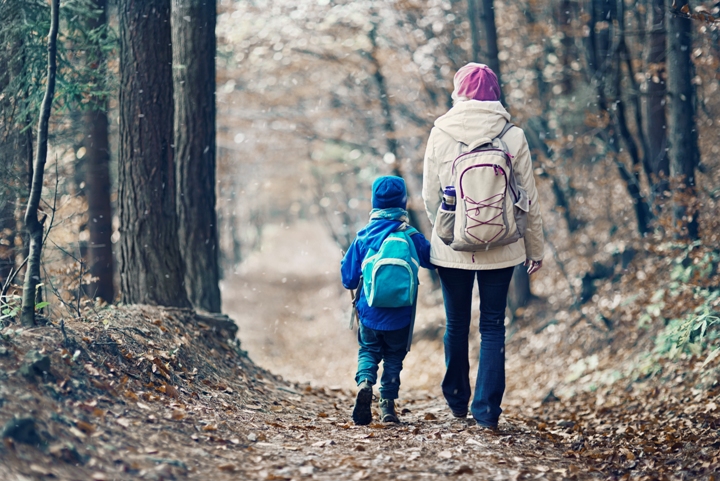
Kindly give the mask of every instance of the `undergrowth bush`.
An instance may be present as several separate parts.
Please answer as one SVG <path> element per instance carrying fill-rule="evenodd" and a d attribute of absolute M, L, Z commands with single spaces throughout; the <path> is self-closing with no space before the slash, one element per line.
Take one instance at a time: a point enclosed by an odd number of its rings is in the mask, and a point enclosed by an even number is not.
<path fill-rule="evenodd" d="M 641 367 L 641 372 L 646 375 L 659 373 L 661 368 L 656 361 L 660 358 L 674 359 L 682 353 L 693 356 L 703 356 L 707 354 L 705 365 L 720 355 L 720 289 L 718 271 L 720 264 L 720 252 L 703 245 L 699 240 L 688 245 L 666 244 L 659 248 L 669 260 L 669 281 L 664 288 L 657 291 L 652 297 L 639 321 L 640 327 L 647 327 L 657 318 L 662 319 L 664 326 L 655 338 L 655 347 Z"/>

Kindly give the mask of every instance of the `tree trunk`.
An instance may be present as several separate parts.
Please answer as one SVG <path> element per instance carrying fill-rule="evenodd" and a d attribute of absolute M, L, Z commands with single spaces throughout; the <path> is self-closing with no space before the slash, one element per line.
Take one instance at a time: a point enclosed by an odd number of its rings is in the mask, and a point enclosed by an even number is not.
<path fill-rule="evenodd" d="M 665 77 L 666 73 L 665 63 L 666 59 L 665 0 L 649 0 L 647 20 L 648 37 L 644 52 L 644 62 L 646 72 L 650 72 L 650 77 L 647 81 L 645 100 L 644 105 L 646 125 L 645 129 L 648 142 L 648 151 L 645 156 L 645 170 L 651 183 L 654 197 L 661 197 L 668 188 L 669 167 L 666 113 L 665 105 L 666 85 Z"/>
<path fill-rule="evenodd" d="M 497 43 L 497 33 L 493 0 L 468 0 L 468 12 L 472 41 L 472 57 L 474 62 L 483 63 L 489 66 L 495 73 L 498 78 L 498 82 L 501 88 L 501 96 L 500 101 L 505 103 L 500 66 L 500 62 L 498 56 L 499 51 Z M 481 44 L 484 44 L 484 52 Z"/>
<path fill-rule="evenodd" d="M 175 208 L 174 164 L 172 146 L 173 136 L 172 60 L 170 14 L 170 0 L 120 0 L 118 4 L 120 23 L 120 71 L 121 77 L 119 101 L 120 122 L 119 164 L 120 270 L 120 286 L 122 301 L 128 304 L 150 304 L 180 307 L 190 306 L 184 287 L 184 267 L 179 248 L 177 215 Z"/>
<path fill-rule="evenodd" d="M 626 134 L 624 138 L 630 148 L 635 143 L 628 130 L 624 116 L 624 108 L 620 98 L 619 86 L 620 64 L 612 61 L 620 55 L 623 37 L 623 30 L 617 31 L 615 37 L 611 36 L 610 27 L 613 19 L 617 20 L 616 4 L 603 0 L 592 0 L 589 21 L 587 25 L 589 34 L 585 40 L 588 66 L 591 79 L 597 94 L 597 108 L 607 116 L 608 124 L 601 134 L 608 136 L 605 141 L 613 152 L 611 156 L 621 178 L 625 184 L 635 210 L 638 230 L 642 234 L 648 233 L 651 211 L 642 192 L 637 173 L 629 170 L 621 158 L 620 139 L 622 134 Z M 615 98 L 615 109 L 611 111 L 605 91 L 605 83 L 610 75 L 612 93 Z M 634 163 L 639 161 L 637 147 L 629 149 Z"/>
<path fill-rule="evenodd" d="M 494 0 L 483 0 L 483 6 L 481 12 L 485 32 L 486 44 L 486 59 L 485 63 L 494 71 L 497 77 L 501 92 L 501 98 L 499 99 L 504 105 L 505 101 L 502 84 L 501 68 L 499 58 L 499 51 L 497 41 L 497 31 L 495 19 Z"/>
<path fill-rule="evenodd" d="M 86 149 L 84 170 L 86 185 L 85 192 L 88 205 L 88 222 L 87 226 L 89 233 L 88 258 L 88 270 L 91 276 L 97 279 L 87 287 L 86 292 L 92 297 L 99 297 L 109 303 L 113 302 L 115 294 L 113 282 L 114 266 L 111 237 L 112 233 L 112 218 L 110 174 L 110 151 L 108 129 L 107 102 L 105 98 L 94 97 L 90 100 L 93 108 L 85 113 L 83 121 L 84 125 L 84 145 Z M 98 15 L 88 21 L 88 29 L 93 30 L 103 27 L 107 21 L 107 0 L 94 0 Z M 105 62 L 102 50 L 98 48 L 93 54 L 92 60 L 98 64 Z"/>
<path fill-rule="evenodd" d="M 38 126 L 37 152 L 33 167 L 31 190 L 24 219 L 29 241 L 29 254 L 23 290 L 21 320 L 24 326 L 35 326 L 36 289 L 40 281 L 40 267 L 43 236 L 43 226 L 38 217 L 38 211 L 42 190 L 48 143 L 49 120 L 54 96 L 57 64 L 56 62 L 58 25 L 59 21 L 59 0 L 52 0 L 50 30 L 48 36 L 48 69 L 45 94 L 41 105 Z"/>
<path fill-rule="evenodd" d="M 4 285 L 11 270 L 15 267 L 18 253 L 15 242 L 21 233 L 18 228 L 18 221 L 21 208 L 27 198 L 27 166 L 33 161 L 32 144 L 32 128 L 23 131 L 29 124 L 24 117 L 20 118 L 18 113 L 24 98 L 7 94 L 0 96 L 0 180 L 0 255 L 0 285 Z M 0 32 L 0 93 L 15 91 L 18 84 L 18 78 L 23 73 L 27 44 L 16 29 L 8 29 Z M 4 18 L 9 25 L 22 21 L 22 13 L 18 6 L 0 2 L 0 18 Z"/>
<path fill-rule="evenodd" d="M 16 140 L 22 136 L 13 126 L 14 122 L 11 114 L 12 106 L 10 100 L 6 95 L 0 101 L 0 177 L 2 181 L 0 185 L 0 286 L 5 282 L 15 264 L 14 253 L 14 240 L 16 235 L 15 216 L 15 205 L 17 201 L 17 187 L 14 173 L 16 162 Z M 10 48 L 0 50 L 0 92 L 4 92 L 10 82 L 10 75 L 7 58 L 10 54 Z"/>
<path fill-rule="evenodd" d="M 670 9 L 667 25 L 668 42 L 667 47 L 669 114 L 669 157 L 672 176 L 683 183 L 679 188 L 675 210 L 675 217 L 681 236 L 698 239 L 698 225 L 697 218 L 690 205 L 695 201 L 695 169 L 699 159 L 699 154 L 695 121 L 695 88 L 692 82 L 694 68 L 691 60 L 692 42 L 691 19 L 681 11 L 688 4 L 687 0 L 676 0 L 674 3 L 668 0 L 667 4 Z"/>
<path fill-rule="evenodd" d="M 471 61 L 480 63 L 483 57 L 482 46 L 483 40 L 480 27 L 481 22 L 480 19 L 481 18 L 480 11 L 482 6 L 478 4 L 478 0 L 467 0 L 467 16 L 469 23 L 469 28 L 471 36 Z"/>
<path fill-rule="evenodd" d="M 374 71 L 372 74 L 377 86 L 381 109 L 383 132 L 385 137 L 387 152 L 393 156 L 392 169 L 392 175 L 404 178 L 403 173 L 400 167 L 400 161 L 398 145 L 387 87 L 385 77 L 382 72 L 380 63 L 377 54 L 377 33 L 375 25 L 368 34 L 372 46 L 372 50 L 369 55 Z M 410 224 L 422 232 L 427 232 L 427 226 L 423 220 L 424 216 L 419 215 L 409 202 L 407 209 Z M 408 199 L 412 198 L 407 181 L 405 186 L 408 190 Z"/>
<path fill-rule="evenodd" d="M 28 159 L 32 159 L 32 129 L 22 132 L 22 125 L 18 123 L 16 119 L 12 119 L 6 124 L 7 130 L 0 133 L 0 173 L 2 180 L 0 184 L 0 285 L 4 284 L 10 272 L 16 266 L 16 258 L 19 253 L 15 243 L 18 235 L 18 216 L 20 204 L 27 195 L 26 181 L 26 168 Z"/>
<path fill-rule="evenodd" d="M 562 93 L 567 94 L 573 90 L 573 86 L 572 61 L 579 57 L 575 47 L 575 40 L 573 37 L 572 21 L 577 15 L 575 2 L 572 0 L 561 0 L 558 6 L 557 17 L 558 29 L 562 34 L 561 43 L 562 47 L 559 57 L 563 67 L 561 80 L 559 84 L 562 88 Z"/>
<path fill-rule="evenodd" d="M 185 287 L 189 299 L 194 306 L 209 312 L 221 312 L 221 299 L 219 285 L 218 241 L 215 186 L 216 182 L 215 60 L 216 44 L 215 32 L 216 16 L 216 0 L 174 0 L 172 10 L 172 28 L 175 123 L 174 129 L 177 190 L 176 197 L 180 247 L 185 266 Z"/>

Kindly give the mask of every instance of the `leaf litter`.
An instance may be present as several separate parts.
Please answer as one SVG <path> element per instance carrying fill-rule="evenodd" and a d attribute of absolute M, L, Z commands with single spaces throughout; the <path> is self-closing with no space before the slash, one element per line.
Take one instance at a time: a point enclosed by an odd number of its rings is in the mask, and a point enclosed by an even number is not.
<path fill-rule="evenodd" d="M 546 472 L 538 468 L 537 456 L 554 461 L 545 463 L 564 473 L 585 473 L 583 460 L 564 457 L 562 449 L 532 431 L 520 418 L 508 415 L 499 433 L 487 432 L 466 421 L 454 419 L 436 396 L 418 395 L 400 403 L 400 425 L 376 423 L 361 428 L 350 421 L 354 391 L 287 382 L 255 365 L 235 342 L 216 330 L 202 327 L 191 310 L 136 306 L 103 309 L 99 315 L 88 311 L 85 319 L 65 320 L 66 339 L 56 325 L 33 328 L 30 335 L 3 336 L 11 354 L 0 358 L 2 380 L 0 422 L 4 425 L 14 417 L 31 416 L 41 440 L 32 445 L 7 437 L 0 450 L 0 479 L 47 476 L 63 479 L 352 479 L 416 479 L 420 477 L 520 479 Z M 30 381 L 17 373 L 26 352 L 33 349 L 47 354 L 51 362 L 50 374 Z M 75 361 L 62 353 L 81 350 Z M 99 318 L 109 320 L 112 328 L 105 330 Z"/>

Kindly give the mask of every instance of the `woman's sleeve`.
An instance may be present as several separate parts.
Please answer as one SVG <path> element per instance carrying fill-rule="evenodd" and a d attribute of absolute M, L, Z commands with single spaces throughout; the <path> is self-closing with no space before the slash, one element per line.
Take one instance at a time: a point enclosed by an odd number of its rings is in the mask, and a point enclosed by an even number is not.
<path fill-rule="evenodd" d="M 544 243 L 543 226 L 535 181 L 533 172 L 531 156 L 526 138 L 523 131 L 521 142 L 521 146 L 516 155 L 514 160 L 514 164 L 520 175 L 522 187 L 526 190 L 530 203 L 529 207 L 527 228 L 524 239 L 526 253 L 526 257 L 531 260 L 538 261 L 542 260 L 544 255 Z"/>
<path fill-rule="evenodd" d="M 432 225 L 434 225 L 436 215 L 442 199 L 442 188 L 439 177 L 437 165 L 437 159 L 435 158 L 434 151 L 433 130 L 431 132 L 426 149 L 424 160 L 423 179 L 423 184 L 422 195 L 427 215 Z"/>

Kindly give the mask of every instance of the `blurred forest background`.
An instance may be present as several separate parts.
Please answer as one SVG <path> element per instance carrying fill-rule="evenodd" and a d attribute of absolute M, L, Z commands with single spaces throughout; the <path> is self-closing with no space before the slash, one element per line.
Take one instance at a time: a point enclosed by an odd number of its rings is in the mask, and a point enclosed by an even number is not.
<path fill-rule="evenodd" d="M 376 175 L 400 174 L 408 184 L 412 220 L 427 236 L 431 230 L 419 198 L 425 142 L 435 119 L 451 108 L 452 75 L 468 61 L 487 62 L 499 75 L 508 112 L 525 131 L 532 150 L 547 240 L 545 267 L 530 280 L 518 269 L 508 309 L 510 370 L 516 374 L 509 403 L 521 409 L 523 397 L 541 402 L 578 391 L 594 392 L 621 379 L 636 381 L 689 375 L 706 400 L 716 395 L 720 329 L 720 26 L 720 3 L 676 0 L 440 0 L 346 1 L 324 0 L 218 0 L 216 10 L 184 10 L 175 2 L 155 0 L 136 8 L 121 0 L 65 0 L 60 5 L 55 101 L 49 121 L 49 149 L 40 205 L 44 240 L 35 312 L 51 323 L 117 302 L 167 305 L 230 313 L 240 323 L 240 337 L 253 359 L 277 373 L 307 382 L 350 385 L 355 343 L 345 327 L 350 305 L 336 275 L 339 260 L 370 211 L 370 186 Z M 50 5 L 45 1 L 0 0 L 0 245 L 1 323 L 16 325 L 30 239 L 24 219 L 38 146 L 37 121 L 45 92 Z M 416 344 L 407 370 L 424 373 L 407 381 L 411 388 L 434 390 L 442 370 L 441 335 L 444 320 L 437 283 L 426 278 Z M 133 161 L 135 123 L 165 131 L 142 169 Z M 134 25 L 143 9 L 161 25 L 156 37 L 135 34 Z M 132 65 L 140 58 L 163 65 L 142 84 Z M 320 363 L 310 363 L 319 341 L 330 345 Z M 146 181 L 155 182 L 155 193 L 140 199 Z M 142 230 L 143 213 L 153 212 L 145 221 L 163 232 Z M 192 104 L 201 91 L 205 103 Z"/>

